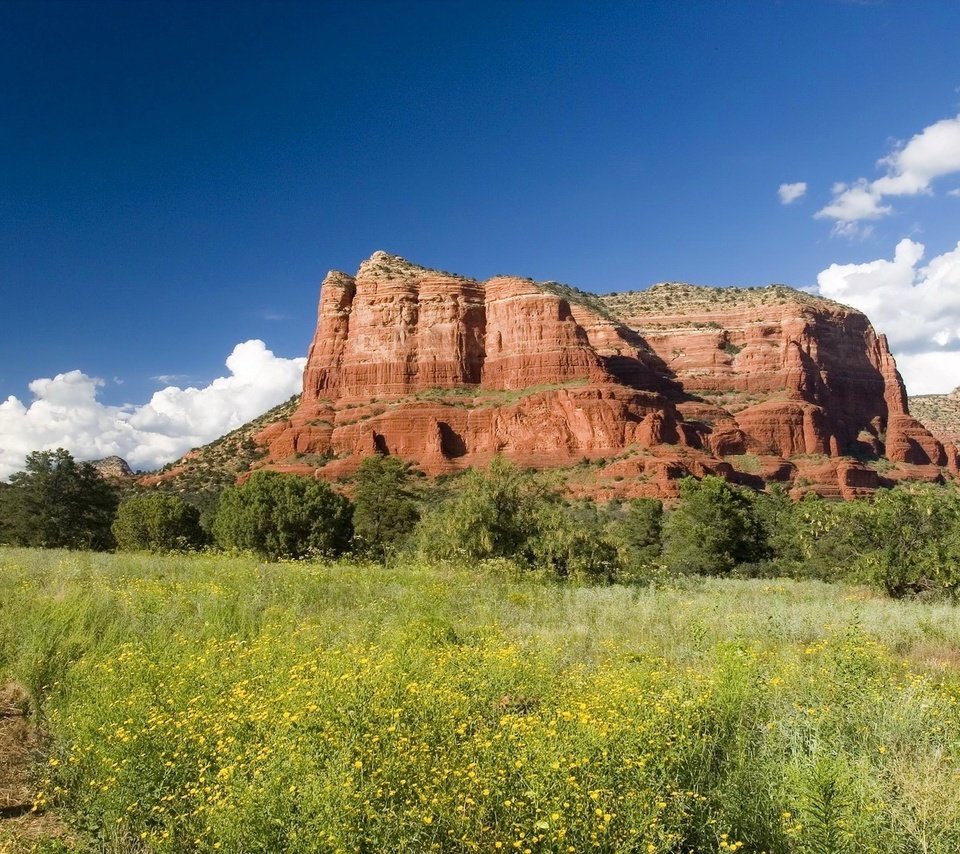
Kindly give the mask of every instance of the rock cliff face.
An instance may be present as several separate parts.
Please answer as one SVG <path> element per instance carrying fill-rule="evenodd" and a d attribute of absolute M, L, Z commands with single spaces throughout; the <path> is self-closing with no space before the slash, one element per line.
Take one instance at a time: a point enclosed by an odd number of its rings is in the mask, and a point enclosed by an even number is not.
<path fill-rule="evenodd" d="M 758 289 L 719 289 L 667 284 L 641 292 L 596 297 L 564 286 L 502 276 L 483 282 L 423 268 L 378 251 L 352 276 L 332 271 L 322 285 L 316 334 L 310 348 L 299 408 L 256 435 L 268 467 L 333 478 L 352 472 L 364 455 L 389 452 L 416 461 L 427 474 L 448 473 L 504 455 L 525 465 L 582 470 L 591 459 L 590 477 L 570 476 L 570 491 L 602 497 L 674 494 L 677 477 L 714 472 L 756 487 L 775 480 L 795 489 L 851 498 L 899 478 L 939 479 L 946 468 L 956 469 L 956 457 L 908 413 L 905 390 L 884 337 L 876 335 L 865 316 L 852 309 L 781 286 Z"/>

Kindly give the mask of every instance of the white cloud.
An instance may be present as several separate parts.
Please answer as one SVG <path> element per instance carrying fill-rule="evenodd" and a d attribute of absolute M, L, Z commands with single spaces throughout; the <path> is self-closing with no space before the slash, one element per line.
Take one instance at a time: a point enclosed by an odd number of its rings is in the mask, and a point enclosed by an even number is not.
<path fill-rule="evenodd" d="M 873 193 L 871 186 L 865 179 L 860 179 L 853 186 L 840 183 L 833 185 L 834 201 L 815 214 L 815 218 L 832 218 L 836 220 L 837 232 L 844 233 L 861 220 L 870 220 L 882 218 L 892 212 L 892 207 L 882 205 L 878 196 Z"/>
<path fill-rule="evenodd" d="M 896 357 L 898 369 L 903 377 L 910 395 L 939 394 L 948 392 L 960 385 L 960 351 L 932 351 L 927 353 L 909 354 Z"/>
<path fill-rule="evenodd" d="M 300 390 L 305 358 L 287 359 L 275 356 L 262 341 L 254 339 L 236 345 L 225 364 L 231 373 L 201 388 L 169 386 L 153 394 L 149 402 L 141 405 L 107 406 L 95 398 L 104 381 L 75 370 L 51 378 L 37 379 L 28 385 L 34 400 L 27 405 L 12 395 L 0 404 L 0 479 L 22 468 L 25 456 L 31 451 L 66 447 L 77 459 L 92 459 L 112 455 L 122 456 L 136 469 L 151 469 L 176 458 L 191 448 L 213 440 L 257 416 Z"/>
<path fill-rule="evenodd" d="M 864 220 L 875 220 L 891 214 L 892 206 L 883 203 L 885 198 L 932 193 L 931 186 L 934 180 L 960 171 L 960 115 L 954 118 L 941 120 L 927 127 L 877 163 L 877 167 L 885 169 L 886 175 L 872 181 L 861 178 L 851 184 L 838 183 L 833 186 L 833 200 L 813 216 L 819 218 L 835 220 L 834 233 L 852 236 L 860 231 L 859 223 Z"/>
<path fill-rule="evenodd" d="M 917 394 L 949 391 L 960 384 L 960 243 L 952 250 L 935 257 L 926 266 L 919 266 L 926 250 L 922 244 L 906 238 L 898 243 L 892 260 L 880 259 L 860 264 L 832 265 L 818 275 L 819 292 L 824 296 L 864 311 L 878 331 L 886 334 L 910 394 Z"/>
<path fill-rule="evenodd" d="M 955 188 L 948 191 L 947 195 L 952 197 L 956 197 L 960 198 L 960 188 Z"/>
<path fill-rule="evenodd" d="M 806 182 L 796 182 L 794 183 L 784 183 L 779 186 L 778 193 L 782 205 L 788 205 L 804 196 L 807 191 L 807 186 Z"/>

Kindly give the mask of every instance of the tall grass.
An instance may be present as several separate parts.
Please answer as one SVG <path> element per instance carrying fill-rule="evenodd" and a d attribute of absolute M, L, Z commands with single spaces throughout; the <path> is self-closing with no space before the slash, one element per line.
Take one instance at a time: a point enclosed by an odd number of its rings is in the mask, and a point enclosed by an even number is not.
<path fill-rule="evenodd" d="M 39 781 L 39 805 L 52 805 L 76 826 L 83 846 L 103 851 L 578 851 L 957 852 L 960 848 L 960 615 L 955 608 L 884 600 L 858 589 L 815 582 L 692 580 L 664 588 L 573 587 L 517 575 L 505 566 L 273 564 L 220 556 L 167 558 L 0 550 L 0 673 L 28 686 L 55 744 Z"/>

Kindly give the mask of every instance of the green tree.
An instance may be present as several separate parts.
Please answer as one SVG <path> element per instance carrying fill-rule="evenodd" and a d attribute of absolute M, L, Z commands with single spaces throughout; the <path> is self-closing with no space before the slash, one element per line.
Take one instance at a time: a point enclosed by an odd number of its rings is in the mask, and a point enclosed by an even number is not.
<path fill-rule="evenodd" d="M 539 568 L 548 570 L 561 579 L 576 579 L 601 582 L 611 582 L 617 579 L 619 566 L 617 549 L 607 537 L 605 528 L 595 504 L 591 502 L 585 507 L 573 507 L 556 499 L 541 502 L 536 510 L 535 531 L 529 540 L 528 548 L 532 563 Z"/>
<path fill-rule="evenodd" d="M 869 547 L 864 538 L 867 530 L 864 517 L 869 504 L 865 501 L 838 502 L 827 501 L 811 492 L 793 506 L 795 543 L 799 556 L 789 574 L 800 577 L 810 577 L 828 581 L 849 577 L 859 558 Z"/>
<path fill-rule="evenodd" d="M 960 497 L 955 489 L 929 485 L 911 484 L 878 491 L 870 503 L 863 506 L 859 526 L 860 553 L 856 568 L 861 578 L 883 589 L 894 599 L 931 591 L 956 595 L 960 582 Z"/>
<path fill-rule="evenodd" d="M 118 500 L 116 489 L 100 477 L 92 464 L 76 462 L 69 452 L 61 448 L 53 451 L 38 451 L 27 455 L 24 470 L 11 476 L 9 486 L 0 492 L 0 518 L 3 522 L 0 534 L 8 544 L 41 547 L 107 550 L 114 546 L 111 527 Z"/>
<path fill-rule="evenodd" d="M 506 558 L 522 565 L 548 570 L 558 577 L 608 581 L 616 577 L 618 566 L 616 549 L 608 539 L 596 505 L 573 506 L 563 501 L 548 482 L 498 457 L 486 471 L 469 470 L 458 482 L 458 489 L 423 518 L 417 530 L 417 541 L 420 554 L 433 559 L 462 559 L 470 561 L 493 558 Z"/>
<path fill-rule="evenodd" d="M 251 550 L 270 559 L 290 558 L 295 559 L 311 556 L 336 556 L 348 550 L 352 534 L 352 505 L 346 498 L 336 492 L 325 482 L 299 476 L 267 471 L 255 472 L 243 485 L 226 488 L 221 496 L 213 528 L 217 543 L 223 547 Z"/>
<path fill-rule="evenodd" d="M 640 498 L 631 500 L 620 517 L 610 525 L 611 536 L 618 549 L 620 562 L 627 574 L 635 578 L 640 578 L 656 564 L 660 557 L 662 549 L 663 503 L 659 500 L 652 498 Z"/>
<path fill-rule="evenodd" d="M 663 534 L 664 548 L 663 552 L 664 562 L 674 571 L 711 575 L 726 575 L 739 564 L 761 560 L 768 554 L 762 526 L 755 514 L 751 499 L 720 477 L 709 476 L 699 480 L 688 476 L 680 482 L 680 502 L 665 520 Z"/>
<path fill-rule="evenodd" d="M 528 472 L 522 470 L 498 456 L 486 471 L 470 469 L 460 480 L 456 492 L 425 516 L 417 530 L 418 549 L 426 558 L 474 560 L 503 557 L 530 563 L 530 541 L 538 532 L 538 511 L 542 502 L 554 499 L 553 494 Z"/>
<path fill-rule="evenodd" d="M 766 547 L 765 560 L 757 567 L 753 567 L 753 572 L 764 576 L 779 575 L 797 575 L 810 574 L 800 568 L 803 557 L 801 544 L 799 503 L 794 502 L 781 484 L 773 484 L 769 492 L 755 493 L 748 496 L 751 501 L 754 515 L 762 531 L 761 541 Z"/>
<path fill-rule="evenodd" d="M 379 455 L 364 458 L 354 478 L 354 512 L 353 519 L 355 544 L 359 550 L 382 561 L 412 533 L 420 517 L 417 501 L 411 487 L 413 473 L 410 464 L 396 457 Z"/>
<path fill-rule="evenodd" d="M 200 547 L 204 544 L 205 536 L 200 524 L 200 510 L 176 495 L 155 492 L 131 496 L 120 503 L 112 529 L 118 548 L 125 550 L 141 550 L 157 552 L 181 551 Z"/>

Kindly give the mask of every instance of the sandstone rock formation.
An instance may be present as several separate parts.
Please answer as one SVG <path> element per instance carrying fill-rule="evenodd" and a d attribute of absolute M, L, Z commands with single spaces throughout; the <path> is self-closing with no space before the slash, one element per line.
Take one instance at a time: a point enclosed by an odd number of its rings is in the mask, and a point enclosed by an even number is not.
<path fill-rule="evenodd" d="M 133 472 L 126 461 L 122 458 L 118 456 L 107 456 L 109 457 L 91 461 L 91 465 L 95 468 L 98 474 L 103 478 L 107 480 L 125 480 L 133 477 Z"/>
<path fill-rule="evenodd" d="M 641 292 L 592 296 L 561 285 L 501 276 L 482 282 L 421 267 L 379 251 L 361 264 L 356 276 L 331 271 L 322 285 L 316 333 L 309 351 L 301 400 L 295 412 L 263 429 L 253 439 L 267 451 L 260 465 L 332 479 L 349 474 L 366 454 L 389 452 L 414 461 L 431 476 L 486 463 L 498 453 L 530 466 L 572 469 L 569 490 L 599 497 L 674 494 L 679 476 L 715 473 L 756 486 L 775 480 L 799 493 L 812 488 L 826 495 L 853 497 L 901 478 L 940 479 L 946 469 L 956 470 L 956 456 L 909 414 L 904 387 L 884 337 L 876 335 L 863 313 L 783 286 L 742 290 L 663 284 Z M 591 459 L 590 477 L 579 477 Z"/>

